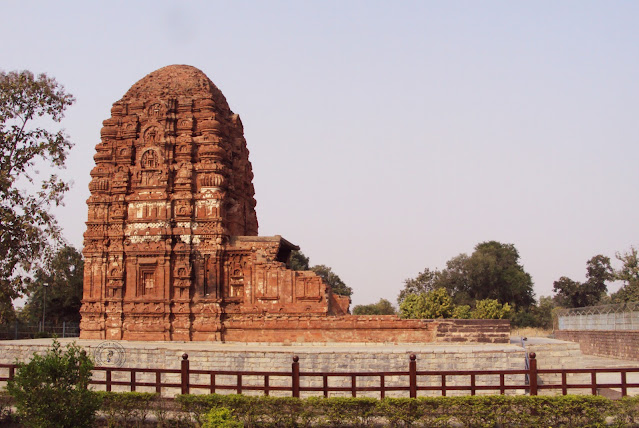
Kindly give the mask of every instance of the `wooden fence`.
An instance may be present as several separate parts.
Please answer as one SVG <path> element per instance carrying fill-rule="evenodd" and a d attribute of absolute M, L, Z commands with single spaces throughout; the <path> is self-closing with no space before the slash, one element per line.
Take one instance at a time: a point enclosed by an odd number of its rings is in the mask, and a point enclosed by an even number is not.
<path fill-rule="evenodd" d="M 446 396 L 449 391 L 469 391 L 471 396 L 480 391 L 494 391 L 504 395 L 507 390 L 522 390 L 525 394 L 538 395 L 540 390 L 560 390 L 563 395 L 567 394 L 569 389 L 586 389 L 590 395 L 596 395 L 601 388 L 618 388 L 622 396 L 627 396 L 629 388 L 639 388 L 639 383 L 628 382 L 627 373 L 639 373 L 639 367 L 617 368 L 561 369 L 537 369 L 536 353 L 529 353 L 529 369 L 513 370 L 479 370 L 475 371 L 461 370 L 417 370 L 416 355 L 410 354 L 407 371 L 377 372 L 311 372 L 301 371 L 298 357 L 294 355 L 291 371 L 245 371 L 223 370 L 191 370 L 187 354 L 183 354 L 180 369 L 127 368 L 109 367 L 94 367 L 94 374 L 104 373 L 104 379 L 92 380 L 91 384 L 104 386 L 107 391 L 111 391 L 113 386 L 125 386 L 128 391 L 135 391 L 139 387 L 148 387 L 155 388 L 155 392 L 162 394 L 163 388 L 179 388 L 182 394 L 189 394 L 193 389 L 206 390 L 211 393 L 215 393 L 219 390 L 231 390 L 239 394 L 249 391 L 260 391 L 267 395 L 274 391 L 290 391 L 293 397 L 300 397 L 300 392 L 322 392 L 326 398 L 330 392 L 350 393 L 354 398 L 360 392 L 379 392 L 381 399 L 390 391 L 406 391 L 411 398 L 417 397 L 419 391 L 439 391 L 442 396 Z M 597 374 L 614 373 L 619 374 L 619 382 L 607 383 L 597 382 Z M 0 376 L 0 381 L 6 381 L 14 377 L 17 364 L 0 364 L 0 368 L 8 369 L 8 376 Z M 331 377 L 350 378 L 350 386 L 335 386 L 328 383 Z M 360 377 L 379 378 L 378 386 L 363 386 L 357 383 Z M 590 375 L 587 382 L 568 383 L 568 374 Z M 438 385 L 428 385 L 420 384 L 419 379 L 424 376 L 435 377 L 439 379 Z M 306 378 L 322 378 L 321 386 L 308 386 L 300 380 Z M 263 381 L 260 385 L 243 383 L 243 378 L 248 377 L 262 377 Z M 552 383 L 540 382 L 540 375 L 554 375 L 561 381 Z M 469 383 L 461 385 L 446 381 L 451 377 L 466 377 Z M 387 385 L 386 381 L 389 377 L 406 379 L 402 385 Z M 232 384 L 216 382 L 219 376 L 235 377 L 236 382 Z M 487 376 L 493 379 L 499 378 L 498 384 L 478 383 L 478 379 Z M 129 373 L 128 380 L 113 380 L 113 373 Z M 270 381 L 276 378 L 290 380 L 286 385 L 272 385 Z M 139 379 L 138 374 L 151 373 L 155 375 L 153 381 Z M 165 375 L 173 375 L 174 381 L 167 380 Z M 197 376 L 200 381 L 192 382 L 192 376 Z M 208 381 L 201 383 L 202 376 Z"/>

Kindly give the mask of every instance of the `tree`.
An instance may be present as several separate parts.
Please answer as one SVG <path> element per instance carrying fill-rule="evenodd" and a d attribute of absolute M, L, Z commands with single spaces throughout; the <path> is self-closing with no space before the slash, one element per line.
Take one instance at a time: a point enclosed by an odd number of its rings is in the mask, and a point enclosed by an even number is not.
<path fill-rule="evenodd" d="M 289 268 L 296 271 L 301 271 L 310 270 L 309 261 L 309 257 L 306 257 L 302 252 L 298 250 L 293 250 L 291 254 L 289 261 Z"/>
<path fill-rule="evenodd" d="M 49 120 L 60 123 L 67 107 L 74 102 L 73 96 L 65 92 L 64 87 L 43 73 L 36 78 L 30 71 L 0 73 L 0 323 L 9 320 L 13 312 L 12 301 L 24 291 L 23 277 L 17 272 L 28 272 L 36 262 L 43 257 L 51 240 L 60 240 L 60 229 L 50 211 L 50 206 L 61 204 L 64 192 L 68 189 L 68 185 L 54 173 L 40 176 L 34 168 L 37 164 L 48 164 L 55 170 L 64 167 L 68 151 L 72 145 L 62 130 L 51 131 L 42 126 Z"/>
<path fill-rule="evenodd" d="M 623 282 L 623 287 L 617 292 L 612 295 L 612 300 L 617 303 L 628 302 L 634 302 L 639 301 L 639 260 L 637 248 L 631 247 L 630 250 L 624 253 L 617 253 L 616 258 L 622 262 L 622 267 L 614 271 L 614 278 Z"/>
<path fill-rule="evenodd" d="M 451 318 L 454 308 L 453 302 L 447 291 L 443 288 L 439 288 L 426 293 L 408 294 L 400 306 L 400 316 L 404 318 L 429 319 L 442 318 Z"/>
<path fill-rule="evenodd" d="M 380 299 L 377 303 L 366 305 L 356 305 L 353 309 L 353 315 L 395 315 L 396 311 L 392 304 L 388 300 L 384 299 Z"/>
<path fill-rule="evenodd" d="M 21 313 L 21 317 L 26 322 L 35 322 L 41 320 L 43 311 L 43 298 L 45 294 L 45 284 L 48 284 L 46 292 L 46 320 L 56 324 L 63 322 L 80 322 L 80 311 L 83 289 L 83 272 L 84 264 L 81 253 L 71 246 L 64 246 L 48 261 L 47 265 L 36 269 L 33 280 L 27 280 L 27 293 L 29 297 Z"/>
<path fill-rule="evenodd" d="M 471 318 L 476 319 L 501 319 L 508 318 L 511 313 L 511 308 L 508 303 L 502 304 L 496 299 L 484 299 L 476 302 L 476 308 L 471 313 Z"/>
<path fill-rule="evenodd" d="M 427 267 L 423 272 L 419 273 L 416 278 L 409 278 L 404 281 L 404 288 L 401 290 L 397 300 L 399 306 L 409 294 L 417 294 L 426 293 L 435 289 L 437 284 L 437 280 L 441 274 L 438 270 L 431 270 Z"/>
<path fill-rule="evenodd" d="M 553 329 L 553 309 L 556 307 L 551 296 L 547 296 L 540 297 L 538 305 L 533 309 L 533 313 L 535 317 L 536 324 L 533 326 L 547 329 Z"/>
<path fill-rule="evenodd" d="M 469 295 L 475 300 L 490 299 L 495 299 L 502 303 L 509 303 L 517 307 L 528 308 L 535 303 L 532 278 L 519 263 L 519 256 L 518 252 L 513 244 L 503 244 L 496 241 L 491 241 L 478 244 L 469 260 L 470 283 L 468 289 Z"/>
<path fill-rule="evenodd" d="M 558 305 L 562 307 L 566 307 L 570 308 L 588 306 L 583 304 L 584 298 L 580 290 L 581 284 L 567 277 L 563 276 L 558 280 L 553 282 L 553 290 L 556 294 L 555 299 Z"/>
<path fill-rule="evenodd" d="M 576 282 L 567 277 L 563 276 L 557 281 L 553 282 L 553 288 L 556 294 L 555 299 L 559 306 L 572 308 L 590 306 L 598 304 L 607 292 L 607 286 L 606 281 L 614 280 L 614 273 L 610 263 L 610 259 L 602 255 L 597 255 L 588 260 L 587 265 L 587 280 L 583 283 Z"/>
<path fill-rule="evenodd" d="M 314 273 L 321 277 L 331 288 L 333 293 L 336 294 L 346 296 L 351 296 L 353 291 L 351 287 L 347 286 L 341 279 L 338 275 L 333 272 L 331 268 L 325 265 L 314 265 L 311 269 Z"/>
<path fill-rule="evenodd" d="M 288 264 L 290 269 L 298 271 L 302 271 L 311 270 L 323 279 L 325 283 L 331 287 L 333 293 L 338 295 L 351 296 L 353 291 L 351 287 L 347 286 L 338 275 L 333 272 L 331 268 L 325 265 L 317 265 L 310 267 L 310 259 L 299 250 L 297 251 L 292 251 Z"/>
<path fill-rule="evenodd" d="M 538 303 L 525 310 L 519 310 L 515 312 L 511 312 L 511 326 L 516 327 L 533 327 L 545 329 L 553 329 L 553 310 L 557 307 L 556 300 L 549 296 L 541 296 Z"/>
<path fill-rule="evenodd" d="M 519 308 L 528 308 L 533 305 L 535 301 L 531 276 L 527 273 L 519 262 L 519 254 L 513 244 L 505 244 L 494 241 L 490 241 L 477 244 L 474 251 L 471 255 L 461 254 L 449 260 L 446 264 L 446 268 L 441 271 L 431 271 L 427 269 L 415 278 L 406 280 L 404 289 L 400 293 L 399 302 L 414 290 L 445 288 L 456 305 L 473 305 L 475 301 L 485 299 L 496 299 L 501 303 L 508 303 Z"/>

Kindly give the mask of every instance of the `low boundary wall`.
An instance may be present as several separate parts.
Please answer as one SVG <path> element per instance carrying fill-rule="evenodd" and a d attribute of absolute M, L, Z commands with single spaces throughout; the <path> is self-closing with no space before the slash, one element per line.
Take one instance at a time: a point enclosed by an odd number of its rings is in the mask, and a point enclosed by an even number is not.
<path fill-rule="evenodd" d="M 581 352 L 593 355 L 631 360 L 639 360 L 639 331 L 617 330 L 556 330 L 554 334 L 557 339 L 570 341 L 579 343 Z"/>
<path fill-rule="evenodd" d="M 223 337 L 225 341 L 234 342 L 314 343 L 444 343 L 448 342 L 461 343 L 508 343 L 510 339 L 510 320 L 400 319 L 396 316 L 350 316 L 326 317 L 284 316 L 276 317 L 248 316 L 232 317 L 224 321 Z"/>

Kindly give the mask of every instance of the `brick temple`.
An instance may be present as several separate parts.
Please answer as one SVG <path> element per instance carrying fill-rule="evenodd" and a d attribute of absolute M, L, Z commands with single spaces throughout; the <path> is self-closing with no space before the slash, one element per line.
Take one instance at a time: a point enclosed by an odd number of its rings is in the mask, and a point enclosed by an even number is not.
<path fill-rule="evenodd" d="M 299 248 L 280 236 L 259 237 L 252 168 L 240 118 L 231 111 L 223 94 L 202 71 L 190 66 L 172 65 L 152 72 L 133 85 L 111 109 L 111 117 L 104 121 L 94 159 L 83 253 L 85 260 L 81 339 L 276 342 L 420 342 L 437 341 L 444 325 L 436 320 L 401 320 L 394 316 L 360 317 L 348 315 L 349 297 L 337 296 L 314 272 L 289 270 L 287 266 L 291 252 Z M 494 330 L 485 341 L 502 341 L 498 331 Z M 461 330 L 476 331 L 477 325 L 470 322 Z"/>

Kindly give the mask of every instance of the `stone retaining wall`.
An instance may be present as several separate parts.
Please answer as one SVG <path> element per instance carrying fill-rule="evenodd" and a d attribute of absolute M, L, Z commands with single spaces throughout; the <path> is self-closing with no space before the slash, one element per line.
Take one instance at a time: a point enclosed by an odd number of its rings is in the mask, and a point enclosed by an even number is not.
<path fill-rule="evenodd" d="M 293 355 L 298 355 L 301 373 L 322 371 L 341 372 L 408 371 L 410 353 L 417 354 L 417 370 L 472 370 L 523 369 L 525 364 L 525 353 L 521 347 L 512 345 L 418 345 L 404 344 L 400 345 L 304 346 L 276 346 L 264 344 L 240 345 L 225 345 L 191 342 L 176 343 L 120 341 L 126 357 L 122 367 L 179 369 L 182 354 L 187 352 L 191 370 L 281 371 L 290 373 Z M 0 342 L 0 363 L 12 363 L 16 361 L 27 361 L 33 353 L 45 352 L 52 340 L 38 339 L 34 340 Z M 92 355 L 103 342 L 95 340 L 75 340 Z M 330 386 L 351 387 L 351 377 L 329 377 Z M 379 386 L 379 377 L 357 377 L 358 386 Z M 408 385 L 407 376 L 385 377 L 385 385 Z M 499 384 L 499 375 L 477 377 L 477 385 Z M 322 386 L 322 377 L 302 377 L 301 386 Z M 270 377 L 270 386 L 290 386 L 290 377 Z M 418 383 L 422 385 L 440 385 L 440 376 L 419 377 Z M 449 386 L 470 384 L 467 375 L 446 380 Z M 262 386 L 264 377 L 244 375 L 242 382 Z M 217 377 L 216 384 L 236 385 L 235 376 Z M 137 374 L 136 382 L 154 382 L 155 374 Z M 191 375 L 191 383 L 209 383 L 209 375 Z M 114 373 L 111 380 L 130 381 L 130 372 Z M 179 383 L 179 374 L 165 374 L 162 381 Z M 178 388 L 164 388 L 163 395 L 171 396 L 180 393 Z M 523 375 L 518 375 L 507 380 L 523 384 Z M 105 372 L 97 372 L 93 379 L 104 380 Z M 399 391 L 386 396 L 407 396 L 408 392 Z M 154 392 L 154 387 L 139 387 L 135 390 Z M 420 395 L 441 395 L 434 391 L 420 391 Z M 357 395 L 379 397 L 379 392 L 363 393 Z M 290 395 L 290 392 L 273 391 L 272 395 Z M 448 395 L 467 394 L 461 391 L 449 391 Z M 63 344 L 73 342 L 69 339 L 59 339 Z M 220 393 L 233 393 L 235 390 L 219 390 Z M 5 376 L 8 369 L 0 369 L 0 375 Z M 112 390 L 129 390 L 125 385 Z M 322 395 L 318 393 L 304 393 L 303 396 Z M 196 390 L 192 393 L 207 393 L 204 389 Z M 345 393 L 330 393 L 334 396 L 351 394 Z M 261 392 L 244 390 L 248 394 Z M 481 391 L 488 394 L 496 391 Z"/>

